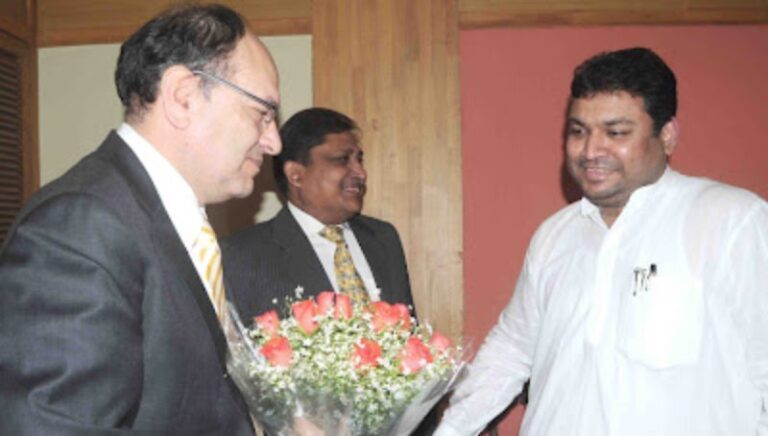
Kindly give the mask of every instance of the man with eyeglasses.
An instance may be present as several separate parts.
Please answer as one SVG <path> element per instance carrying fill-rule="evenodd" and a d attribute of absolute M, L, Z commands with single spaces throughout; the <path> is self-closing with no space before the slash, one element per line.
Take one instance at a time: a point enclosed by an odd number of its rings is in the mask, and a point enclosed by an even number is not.
<path fill-rule="evenodd" d="M 582 63 L 574 72 L 565 128 L 565 162 L 584 197 L 544 221 L 531 241 L 514 295 L 478 352 L 464 381 L 460 382 L 435 436 L 476 435 L 519 394 L 526 380 L 530 380 L 528 399 L 520 434 L 542 436 L 677 436 L 768 435 L 768 203 L 753 193 L 709 179 L 685 176 L 673 170 L 667 163 L 678 142 L 676 75 L 653 50 L 634 48 L 598 54 Z"/>
<path fill-rule="evenodd" d="M 206 205 L 248 195 L 265 154 L 278 154 L 282 146 L 274 120 L 279 100 L 277 70 L 269 53 L 234 10 L 217 5 L 175 8 L 147 22 L 122 45 L 115 76 L 118 93 L 125 109 L 125 123 L 107 136 L 99 148 L 33 197 L 18 217 L 0 254 L 0 434 L 63 435 L 94 435 L 119 433 L 241 435 L 254 434 L 246 407 L 226 373 L 225 356 L 226 344 L 219 320 L 225 317 L 226 288 L 222 286 L 220 256 L 217 241 L 204 213 Z"/>

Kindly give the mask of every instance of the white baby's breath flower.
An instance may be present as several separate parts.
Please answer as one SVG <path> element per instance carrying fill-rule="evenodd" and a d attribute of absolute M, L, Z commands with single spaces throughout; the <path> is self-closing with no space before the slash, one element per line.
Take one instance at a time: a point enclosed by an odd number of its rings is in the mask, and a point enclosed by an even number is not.
<path fill-rule="evenodd" d="M 293 316 L 280 321 L 279 334 L 288 340 L 292 353 L 292 362 L 288 368 L 273 366 L 263 358 L 247 365 L 249 378 L 266 387 L 256 398 L 260 405 L 255 413 L 269 411 L 274 417 L 291 416 L 298 405 L 304 405 L 305 414 L 312 415 L 312 404 L 331 404 L 336 401 L 341 409 L 351 412 L 352 433 L 376 434 L 395 417 L 431 379 L 447 377 L 456 365 L 450 358 L 450 353 L 434 356 L 433 363 L 423 358 L 419 363 L 423 368 L 415 373 L 400 368 L 401 353 L 410 337 L 415 335 L 426 345 L 432 334 L 432 326 L 418 326 L 416 318 L 411 317 L 412 329 L 402 329 L 402 324 L 380 331 L 373 330 L 372 312 L 361 306 L 353 306 L 352 319 L 336 318 L 333 311 L 313 316 L 318 328 L 311 334 L 306 334 Z M 364 338 L 380 347 L 380 354 L 367 357 L 353 354 Z M 260 347 L 269 339 L 255 328 L 246 333 Z M 295 294 L 297 299 L 302 299 L 304 288 L 296 287 Z M 372 300 L 378 301 L 380 290 L 376 289 L 371 294 Z M 373 365 L 361 369 L 356 366 L 366 361 Z M 331 403 L 326 402 L 328 396 L 334 399 Z"/>
<path fill-rule="evenodd" d="M 304 292 L 304 288 L 301 286 L 297 286 L 294 291 L 294 296 L 295 294 L 296 299 L 301 299 L 303 296 Z"/>

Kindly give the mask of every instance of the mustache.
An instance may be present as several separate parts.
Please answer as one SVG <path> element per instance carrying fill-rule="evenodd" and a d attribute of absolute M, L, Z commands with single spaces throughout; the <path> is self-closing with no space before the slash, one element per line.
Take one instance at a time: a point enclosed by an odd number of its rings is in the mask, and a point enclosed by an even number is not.
<path fill-rule="evenodd" d="M 609 171 L 616 170 L 620 168 L 620 163 L 614 159 L 609 158 L 605 157 L 601 157 L 589 159 L 584 157 L 579 157 L 576 161 L 577 166 L 582 169 L 594 169 L 605 170 Z"/>
<path fill-rule="evenodd" d="M 366 190 L 366 182 L 364 179 L 357 177 L 352 177 L 345 180 L 342 185 L 343 188 L 354 188 L 362 190 Z"/>

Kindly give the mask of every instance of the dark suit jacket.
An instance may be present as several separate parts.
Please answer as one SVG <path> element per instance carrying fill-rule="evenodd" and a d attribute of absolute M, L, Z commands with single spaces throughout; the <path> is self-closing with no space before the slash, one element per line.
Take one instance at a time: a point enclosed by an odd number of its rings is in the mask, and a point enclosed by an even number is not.
<path fill-rule="evenodd" d="M 121 433 L 176 435 L 234 435 L 253 434 L 248 416 L 224 369 L 225 340 L 203 285 L 145 170 L 128 146 L 113 131 L 97 151 L 84 159 L 61 178 L 42 189 L 21 212 L 0 255 L 0 435 L 95 435 Z"/>
<path fill-rule="evenodd" d="M 305 297 L 314 296 L 322 291 L 332 289 L 332 285 L 308 239 L 288 208 L 284 207 L 273 219 L 250 227 L 223 240 L 221 245 L 227 294 L 234 302 L 246 324 L 250 322 L 251 318 L 270 309 L 276 308 L 283 313 L 283 300 L 292 293 L 297 286 L 303 286 Z M 390 223 L 360 215 L 348 221 L 371 268 L 376 284 L 381 290 L 381 301 L 398 302 L 413 305 L 405 257 L 398 233 Z M 273 299 L 279 301 L 276 306 Z"/>

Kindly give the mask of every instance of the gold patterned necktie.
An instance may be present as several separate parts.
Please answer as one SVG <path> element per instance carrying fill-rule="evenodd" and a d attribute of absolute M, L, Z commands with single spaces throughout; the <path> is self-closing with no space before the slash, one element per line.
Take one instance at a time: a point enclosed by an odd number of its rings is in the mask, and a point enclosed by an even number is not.
<path fill-rule="evenodd" d="M 350 297 L 353 302 L 363 304 L 369 302 L 369 297 L 364 284 L 353 262 L 350 252 L 344 239 L 342 227 L 338 226 L 326 226 L 319 234 L 337 245 L 334 256 L 334 265 L 339 292 Z"/>
<path fill-rule="evenodd" d="M 221 321 L 225 313 L 226 296 L 223 281 L 223 275 L 220 250 L 215 233 L 206 219 L 203 224 L 196 240 L 193 246 L 193 250 L 199 261 L 203 269 L 203 275 L 209 287 L 209 296 L 216 312 Z"/>

